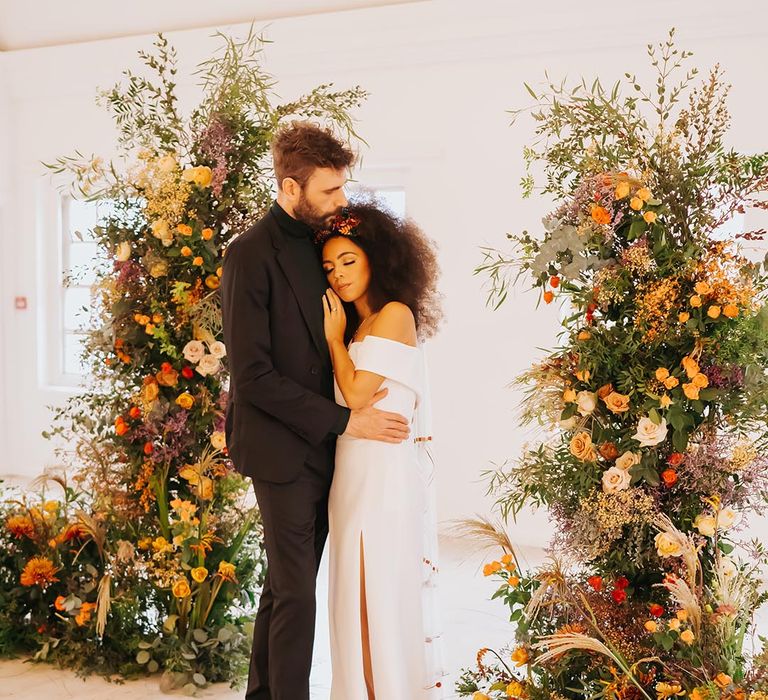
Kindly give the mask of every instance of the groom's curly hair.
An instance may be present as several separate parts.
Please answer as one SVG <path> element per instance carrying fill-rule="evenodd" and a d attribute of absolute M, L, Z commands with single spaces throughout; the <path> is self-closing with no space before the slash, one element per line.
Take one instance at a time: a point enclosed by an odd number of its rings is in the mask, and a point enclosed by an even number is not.
<path fill-rule="evenodd" d="M 367 254 L 371 273 L 368 300 L 373 311 L 377 312 L 388 302 L 397 301 L 407 305 L 414 315 L 419 338 L 423 339 L 435 335 L 443 316 L 437 284 L 439 269 L 435 245 L 412 220 L 398 218 L 371 195 L 358 195 L 348 206 L 349 214 L 360 221 L 349 238 Z M 354 332 L 358 319 L 354 304 L 344 304 L 348 319 L 347 334 Z M 331 238 L 345 235 L 338 232 L 329 232 L 323 243 Z"/>

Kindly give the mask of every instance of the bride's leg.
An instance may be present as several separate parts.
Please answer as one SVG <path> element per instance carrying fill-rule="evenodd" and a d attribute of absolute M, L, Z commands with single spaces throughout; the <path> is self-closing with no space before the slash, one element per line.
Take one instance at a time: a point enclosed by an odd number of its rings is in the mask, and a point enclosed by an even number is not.
<path fill-rule="evenodd" d="M 368 700 L 375 700 L 370 647 L 366 594 L 365 583 L 365 573 L 364 554 L 363 537 L 361 531 L 360 538 L 360 594 L 361 608 L 360 612 L 361 616 L 361 639 L 363 655 L 363 669 L 367 692 Z"/>

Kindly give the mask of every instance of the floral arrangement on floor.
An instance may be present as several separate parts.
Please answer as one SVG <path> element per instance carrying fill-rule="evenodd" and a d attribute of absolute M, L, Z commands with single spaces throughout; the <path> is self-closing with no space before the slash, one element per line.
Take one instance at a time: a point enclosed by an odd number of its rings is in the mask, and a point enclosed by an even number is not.
<path fill-rule="evenodd" d="M 350 112 L 366 95 L 358 88 L 335 93 L 325 84 L 291 103 L 273 106 L 273 80 L 261 67 L 263 40 L 252 33 L 242 43 L 223 36 L 223 50 L 198 68 L 202 100 L 187 118 L 180 113 L 175 90 L 175 53 L 161 34 L 150 53 L 140 52 L 148 77 L 127 71 L 126 81 L 101 95 L 119 127 L 120 161 L 106 164 L 100 158 L 60 158 L 48 168 L 73 177 L 72 191 L 105 207 L 98 225 L 91 233 L 105 259 L 93 288 L 93 319 L 83 354 L 92 381 L 57 411 L 47 437 L 57 440 L 59 456 L 68 467 L 43 478 L 32 492 L 7 491 L 0 499 L 0 655 L 26 654 L 82 672 L 122 677 L 163 671 L 162 686 L 191 692 L 213 681 L 241 682 L 247 670 L 251 639 L 250 622 L 265 569 L 260 520 L 248 482 L 235 472 L 227 455 L 224 430 L 228 380 L 218 290 L 227 243 L 268 209 L 273 196 L 269 145 L 274 132 L 286 118 L 320 118 L 354 137 Z"/>
<path fill-rule="evenodd" d="M 557 529 L 546 566 L 525 572 L 500 525 L 471 520 L 466 527 L 500 545 L 503 554 L 483 571 L 500 585 L 494 597 L 504 601 L 516 626 L 514 647 L 497 653 L 485 648 L 457 683 L 458 694 L 480 700 L 503 698 L 586 698 L 728 700 L 768 698 L 768 657 L 755 641 L 754 611 L 766 600 L 761 576 L 768 554 L 759 542 L 740 542 L 738 533 L 749 513 L 761 510 L 768 494 L 768 323 L 766 266 L 743 257 L 740 241 L 761 238 L 763 231 L 723 236 L 721 225 L 751 207 L 765 207 L 757 196 L 768 189 L 768 154 L 746 156 L 728 149 L 724 142 L 729 123 L 726 86 L 719 65 L 698 85 L 697 71 L 684 68 L 691 54 L 676 48 L 672 31 L 667 40 L 647 50 L 659 78 L 649 92 L 632 76 L 610 88 L 584 82 L 572 90 L 551 83 L 540 93 L 528 87 L 535 101 L 536 143 L 524 152 L 530 169 L 522 184 L 530 195 L 539 163 L 546 182 L 542 192 L 556 198 L 556 208 L 543 221 L 543 235 L 512 235 L 516 256 L 488 249 L 478 272 L 490 276 L 490 302 L 502 303 L 512 281 L 510 271 L 528 278 L 544 303 L 564 304 L 560 346 L 520 377 L 523 422 L 543 427 L 543 440 L 489 475 L 502 518 L 515 517 L 525 505 L 547 507 Z"/>

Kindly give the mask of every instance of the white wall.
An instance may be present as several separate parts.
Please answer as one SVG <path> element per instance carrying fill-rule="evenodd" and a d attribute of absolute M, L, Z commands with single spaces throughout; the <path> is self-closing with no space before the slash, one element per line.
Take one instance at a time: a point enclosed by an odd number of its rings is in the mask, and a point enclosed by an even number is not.
<path fill-rule="evenodd" d="M 360 84 L 373 94 L 360 113 L 360 131 L 371 147 L 364 152 L 364 167 L 403 171 L 409 211 L 440 244 L 447 322 L 430 347 L 436 426 L 435 450 L 440 470 L 439 509 L 443 521 L 490 510 L 478 473 L 492 462 L 514 456 L 526 438 L 516 426 L 514 408 L 519 397 L 505 385 L 556 339 L 557 309 L 535 310 L 535 296 L 517 290 L 498 313 L 485 308 L 481 280 L 472 276 L 482 244 L 504 245 L 505 233 L 535 228 L 549 206 L 540 198 L 522 201 L 518 184 L 522 171 L 521 147 L 532 138 L 532 122 L 526 118 L 510 129 L 507 110 L 529 103 L 521 81 L 539 82 L 546 68 L 555 77 L 601 76 L 608 83 L 628 69 L 645 76 L 645 43 L 663 39 L 669 26 L 676 25 L 681 45 L 696 52 L 695 60 L 703 69 L 721 59 L 732 82 L 733 144 L 743 150 L 765 149 L 764 128 L 768 11 L 756 2 L 730 2 L 726 8 L 713 2 L 647 2 L 640 6 L 604 2 L 572 3 L 561 1 L 533 5 L 505 2 L 434 2 L 274 21 L 268 28 L 267 68 L 278 77 L 278 89 L 285 101 L 321 82 L 334 81 L 340 88 Z M 45 405 L 63 399 L 62 391 L 45 385 L 37 374 L 42 337 L 36 321 L 45 303 L 35 274 L 40 260 L 52 253 L 56 238 L 49 187 L 39 162 L 77 149 L 109 155 L 115 138 L 108 115 L 94 104 L 95 87 L 109 87 L 126 67 L 137 65 L 135 50 L 150 47 L 151 36 L 0 54 L 0 88 L 6 81 L 10 117 L 0 108 L 0 134 L 11 133 L 10 144 L 0 136 L 0 210 L 4 253 L 0 261 L 3 297 L 0 379 L 6 406 L 0 473 L 34 473 L 51 460 L 50 447 L 38 436 L 49 420 Z M 207 31 L 195 30 L 168 35 L 182 58 L 182 75 L 217 46 Z M 520 540 L 543 543 L 548 537 L 544 513 L 525 517 L 513 533 Z M 12 312 L 13 295 L 28 295 L 30 311 Z M 183 95 L 195 95 L 189 80 L 182 87 Z"/>

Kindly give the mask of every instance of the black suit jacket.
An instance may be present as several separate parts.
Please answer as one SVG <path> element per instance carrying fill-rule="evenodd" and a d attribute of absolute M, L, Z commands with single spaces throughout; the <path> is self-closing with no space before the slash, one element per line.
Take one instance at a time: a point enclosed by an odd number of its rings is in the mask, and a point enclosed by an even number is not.
<path fill-rule="evenodd" d="M 265 217 L 231 242 L 225 253 L 221 286 L 223 329 L 230 373 L 230 392 L 226 420 L 226 437 L 229 454 L 239 472 L 254 479 L 282 483 L 296 480 L 305 462 L 314 455 L 332 451 L 336 436 L 345 430 L 350 411 L 334 402 L 332 366 L 323 328 L 322 295 L 328 286 L 318 258 L 310 244 L 311 229 L 290 217 L 276 202 Z"/>

